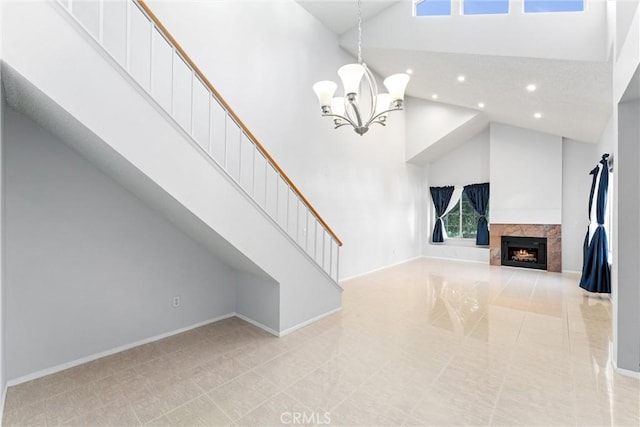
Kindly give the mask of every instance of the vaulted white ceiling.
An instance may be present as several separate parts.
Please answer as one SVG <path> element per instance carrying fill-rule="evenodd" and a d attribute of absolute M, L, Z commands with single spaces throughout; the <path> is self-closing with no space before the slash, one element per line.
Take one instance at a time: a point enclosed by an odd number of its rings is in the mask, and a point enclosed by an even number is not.
<path fill-rule="evenodd" d="M 319 20 L 328 28 L 337 34 L 342 34 L 357 25 L 357 4 L 355 0 L 348 1 L 338 0 L 298 0 L 298 3 Z M 362 15 L 365 21 L 388 7 L 397 3 L 402 0 L 363 0 Z"/>
<path fill-rule="evenodd" d="M 407 89 L 407 95 L 432 100 L 433 93 L 438 95 L 437 102 L 483 111 L 488 120 L 510 124 L 592 143 L 599 139 L 611 113 L 612 70 L 610 60 L 611 37 L 608 31 L 606 1 L 588 0 L 585 13 L 535 14 L 522 14 L 522 0 L 511 0 L 511 14 L 486 16 L 465 16 L 455 13 L 448 17 L 413 17 L 411 1 L 363 1 L 363 58 L 372 69 L 384 76 L 411 68 L 415 72 Z M 300 4 L 330 29 L 340 35 L 340 45 L 355 55 L 357 46 L 357 9 L 355 1 L 310 1 L 300 0 Z M 538 88 L 533 92 L 526 91 L 526 86 L 532 82 Z M 457 75 L 465 75 L 465 83 L 457 82 Z M 459 10 L 458 0 L 454 0 L 453 10 Z M 534 119 L 534 113 L 542 113 L 542 118 Z M 477 106 L 481 101 L 486 106 L 482 109 Z"/>

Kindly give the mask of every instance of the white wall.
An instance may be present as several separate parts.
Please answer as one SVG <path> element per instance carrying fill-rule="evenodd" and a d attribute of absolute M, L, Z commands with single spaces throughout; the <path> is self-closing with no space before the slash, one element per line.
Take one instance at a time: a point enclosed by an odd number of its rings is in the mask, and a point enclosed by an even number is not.
<path fill-rule="evenodd" d="M 445 156 L 431 163 L 425 168 L 424 203 L 425 218 L 423 236 L 423 255 L 428 256 L 482 262 L 489 263 L 489 249 L 475 246 L 475 240 L 450 239 L 441 244 L 431 244 L 431 236 L 434 225 L 434 210 L 429 191 L 429 186 L 465 185 L 477 183 L 489 182 L 490 178 L 489 162 L 490 158 L 490 150 L 489 131 L 488 128 Z"/>
<path fill-rule="evenodd" d="M 441 140 L 464 125 L 478 115 L 478 111 L 407 96 L 405 101 L 406 111 L 406 158 L 409 162 L 416 158 L 431 157 L 421 154 L 425 151 L 443 151 L 435 149 L 435 145 Z M 451 145 L 455 145 L 455 141 L 448 141 L 444 150 L 451 151 Z M 459 145 L 469 139 L 465 138 Z"/>
<path fill-rule="evenodd" d="M 7 108 L 5 130 L 6 266 L 7 376 L 12 379 L 156 335 L 235 312 L 235 272 L 223 264 L 206 250 L 66 146 L 19 113 Z M 179 294 L 182 300 L 179 308 L 172 308 L 172 297 Z"/>
<path fill-rule="evenodd" d="M 598 154 L 596 145 L 568 139 L 563 139 L 562 190 L 562 267 L 563 271 L 581 272 L 583 262 L 583 243 L 589 222 L 588 213 L 588 200 L 592 179 L 589 173 L 597 164 L 602 153 Z"/>
<path fill-rule="evenodd" d="M 245 1 L 237 2 L 151 2 L 152 9 L 248 126 L 344 242 L 340 258 L 341 277 L 345 278 L 414 257 L 420 253 L 419 224 L 420 187 L 421 169 L 405 163 L 405 129 L 403 113 L 394 113 L 389 117 L 387 127 L 374 127 L 363 138 L 346 128 L 334 130 L 329 120 L 322 117 L 311 87 L 317 80 L 338 79 L 336 72 L 341 65 L 355 60 L 339 49 L 337 36 L 325 28 L 296 2 L 289 0 L 276 2 Z"/>
<path fill-rule="evenodd" d="M 596 166 L 604 153 L 614 154 L 615 138 L 613 116 L 607 124 L 598 144 L 594 144 L 568 139 L 563 139 L 562 168 L 562 253 L 563 271 L 581 272 L 582 268 L 582 247 L 588 223 L 588 199 L 591 182 L 590 170 Z M 609 194 L 609 203 L 613 203 L 614 194 Z M 609 239 L 614 239 L 613 235 L 609 235 Z"/>
<path fill-rule="evenodd" d="M 491 223 L 550 224 L 561 224 L 562 218 L 562 137 L 492 122 L 490 128 L 490 145 Z"/>
<path fill-rule="evenodd" d="M 478 183 L 489 182 L 490 176 L 489 164 L 490 158 L 489 129 L 487 129 L 471 139 L 463 145 L 436 161 L 429 164 L 428 175 L 429 186 L 464 185 Z"/>
<path fill-rule="evenodd" d="M 616 47 L 616 59 L 619 58 L 624 42 L 629 34 L 629 31 L 633 21 L 634 16 L 638 8 L 638 1 L 617 1 L 615 2 L 611 2 L 615 7 L 615 20 L 612 22 L 615 22 L 614 29 L 615 27 L 615 39 L 617 40 Z M 610 21 L 609 25 L 611 25 Z"/>
<path fill-rule="evenodd" d="M 419 50 L 433 52 L 458 53 L 536 58 L 548 58 L 566 60 L 603 61 L 607 59 L 607 48 L 606 1 L 589 1 L 584 13 L 530 14 L 523 13 L 522 0 L 511 0 L 509 19 L 504 20 L 504 15 L 485 15 L 480 18 L 453 13 L 444 20 L 437 17 L 413 17 L 410 1 L 400 1 L 364 23 L 363 29 L 367 48 L 395 48 L 403 45 L 409 50 Z M 341 44 L 354 46 L 358 33 L 353 29 L 342 35 Z M 452 11 L 459 10 L 461 0 L 453 0 Z M 388 31 L 387 28 L 403 28 L 407 31 Z"/>

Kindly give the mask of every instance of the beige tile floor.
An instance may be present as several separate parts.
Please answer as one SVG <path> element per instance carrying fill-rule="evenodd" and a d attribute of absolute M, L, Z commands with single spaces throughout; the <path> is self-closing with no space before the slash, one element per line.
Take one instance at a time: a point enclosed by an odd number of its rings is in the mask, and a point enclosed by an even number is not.
<path fill-rule="evenodd" d="M 280 339 L 275 338 L 238 319 L 231 318 L 8 389 L 3 425 L 328 425 L 640 425 L 639 380 L 615 374 L 611 367 L 611 308 L 608 298 L 588 297 L 578 288 L 576 276 L 448 261 L 422 259 L 344 283 L 344 310 Z"/>

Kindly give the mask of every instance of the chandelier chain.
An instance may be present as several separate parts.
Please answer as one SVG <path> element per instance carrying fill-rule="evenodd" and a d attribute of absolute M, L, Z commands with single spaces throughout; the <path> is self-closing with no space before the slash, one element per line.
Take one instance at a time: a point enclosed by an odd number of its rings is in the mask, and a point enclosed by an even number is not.
<path fill-rule="evenodd" d="M 358 10 L 358 63 L 362 64 L 362 54 L 361 50 L 362 38 L 362 11 L 361 0 L 357 0 Z"/>

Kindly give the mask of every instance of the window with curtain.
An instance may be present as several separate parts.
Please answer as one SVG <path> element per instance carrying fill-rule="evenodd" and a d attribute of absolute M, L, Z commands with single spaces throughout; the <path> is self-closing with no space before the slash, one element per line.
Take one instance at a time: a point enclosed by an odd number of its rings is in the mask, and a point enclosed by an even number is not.
<path fill-rule="evenodd" d="M 454 207 L 442 218 L 447 237 L 450 238 L 475 239 L 477 234 L 478 221 L 480 216 L 473 207 L 465 193 L 463 192 L 460 198 Z M 486 218 L 489 219 L 489 208 L 487 208 L 487 213 Z"/>

